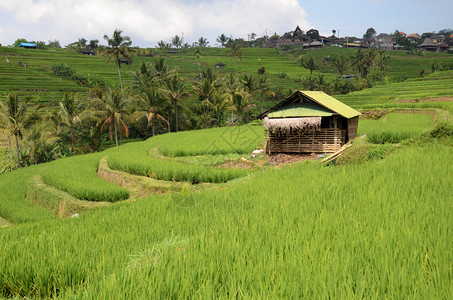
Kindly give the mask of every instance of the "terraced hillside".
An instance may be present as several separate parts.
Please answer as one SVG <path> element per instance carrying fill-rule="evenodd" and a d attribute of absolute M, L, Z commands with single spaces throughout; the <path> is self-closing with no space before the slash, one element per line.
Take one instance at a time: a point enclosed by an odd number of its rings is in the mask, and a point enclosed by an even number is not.
<path fill-rule="evenodd" d="M 403 102 L 425 102 L 422 100 L 431 100 L 431 102 L 437 102 L 447 100 L 453 101 L 453 71 L 445 71 L 441 72 L 436 72 L 426 77 L 409 79 L 403 82 L 395 83 L 384 85 L 378 85 L 372 88 L 354 92 L 344 95 L 338 95 L 335 97 L 347 104 L 356 107 L 362 107 L 366 105 L 368 108 L 377 107 L 380 105 L 389 105 Z"/>

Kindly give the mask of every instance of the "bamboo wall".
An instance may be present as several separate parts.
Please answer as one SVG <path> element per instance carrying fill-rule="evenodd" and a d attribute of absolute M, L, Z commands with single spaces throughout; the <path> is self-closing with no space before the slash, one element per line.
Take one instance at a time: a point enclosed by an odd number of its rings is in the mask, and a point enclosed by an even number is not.
<path fill-rule="evenodd" d="M 358 128 L 359 117 L 358 116 L 347 120 L 347 124 L 348 130 L 347 134 L 348 140 L 347 140 L 348 142 L 352 140 L 357 136 L 357 132 Z"/>
<path fill-rule="evenodd" d="M 345 142 L 346 130 L 343 130 L 335 128 L 323 128 L 319 131 L 313 132 L 302 131 L 280 132 L 282 131 L 272 132 L 266 131 L 266 137 L 267 141 L 266 146 L 266 152 L 269 153 L 333 153 L 340 149 Z"/>

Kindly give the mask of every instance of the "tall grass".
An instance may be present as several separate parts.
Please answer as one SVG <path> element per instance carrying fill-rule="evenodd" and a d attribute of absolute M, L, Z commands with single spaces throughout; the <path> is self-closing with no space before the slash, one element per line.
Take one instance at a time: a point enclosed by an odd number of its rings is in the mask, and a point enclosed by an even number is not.
<path fill-rule="evenodd" d="M 282 298 L 450 298 L 453 281 L 451 276 L 453 209 L 451 190 L 453 183 L 453 153 L 451 147 L 434 144 L 421 148 L 408 148 L 378 163 L 368 163 L 362 166 L 322 167 L 317 164 L 305 163 L 265 172 L 246 182 L 237 182 L 227 189 L 149 197 L 87 213 L 76 219 L 66 219 L 40 224 L 19 226 L 0 231 L 0 294 L 4 297 L 20 296 L 43 297 L 111 298 L 238 297 Z"/>
<path fill-rule="evenodd" d="M 398 143 L 404 140 L 418 136 L 426 132 L 433 123 L 432 119 L 429 115 L 419 114 L 401 114 L 391 113 L 378 120 L 359 119 L 358 135 L 366 134 L 369 142 L 377 144 L 390 143 Z"/>

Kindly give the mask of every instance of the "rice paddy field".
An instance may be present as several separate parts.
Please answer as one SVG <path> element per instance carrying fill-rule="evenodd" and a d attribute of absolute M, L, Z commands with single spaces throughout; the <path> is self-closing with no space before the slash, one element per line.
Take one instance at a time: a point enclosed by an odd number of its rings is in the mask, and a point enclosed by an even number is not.
<path fill-rule="evenodd" d="M 453 99 L 453 71 L 435 72 L 426 77 L 418 78 L 412 78 L 402 82 L 376 86 L 371 88 L 353 92 L 346 95 L 335 95 L 336 98 L 351 106 L 358 108 L 371 108 L 396 107 L 407 107 L 408 102 L 416 102 L 409 105 L 428 108 L 431 103 L 427 103 L 423 100 L 428 100 L 435 103 L 433 107 L 440 104 L 450 106 Z M 450 101 L 450 103 L 445 103 L 444 99 Z"/>
<path fill-rule="evenodd" d="M 360 155 L 359 159 L 327 164 L 315 159 L 285 165 L 273 163 L 264 153 L 252 159 L 249 153 L 264 146 L 264 132 L 261 126 L 242 126 L 163 134 L 141 142 L 133 142 L 92 154 L 76 156 L 0 174 L 0 298 L 27 299 L 59 298 L 64 299 L 223 298 L 302 298 L 451 299 L 453 294 L 453 136 L 452 75 L 450 71 L 434 73 L 421 79 L 411 75 L 405 82 L 388 84 L 338 97 L 341 101 L 371 114 L 359 121 L 358 138 L 343 156 L 349 158 Z M 117 75 L 114 65 L 104 66 L 104 59 L 59 51 L 36 51 L 0 48 L 0 54 L 16 65 L 0 62 L 0 89 L 34 93 L 49 101 L 61 91 L 85 89 L 52 74 L 48 67 L 54 63 L 64 62 L 83 72 L 95 72 L 112 83 Z M 244 58 L 238 65 L 240 72 L 256 71 L 264 61 L 268 75 L 280 79 L 272 83 L 290 86 L 295 82 L 278 78 L 277 73 L 282 70 L 299 75 L 300 66 L 286 53 L 278 53 L 273 49 L 244 49 Z M 179 67 L 184 76 L 191 78 L 198 70 L 195 56 L 189 52 L 176 55 L 166 54 L 170 65 Z M 220 72 L 232 72 L 233 60 L 225 56 L 225 49 L 206 48 L 200 61 L 205 66 L 222 61 L 228 65 Z M 418 57 L 395 53 L 390 60 L 402 61 L 411 66 L 416 63 L 430 65 Z M 327 48 L 306 55 L 326 56 L 333 53 Z M 127 81 L 136 63 L 132 66 L 123 66 L 123 73 Z M 446 56 L 433 54 L 432 60 L 443 60 Z M 48 90 L 38 91 L 38 85 L 48 86 Z M 392 73 L 400 70 L 397 64 L 392 66 Z M 347 54 L 355 50 L 339 48 Z M 19 68 L 18 60 L 28 64 Z"/>
<path fill-rule="evenodd" d="M 95 154 L 73 157 L 0 175 L 0 217 L 4 228 L 0 228 L 0 297 L 15 297 L 81 299 L 106 298 L 229 298 L 233 297 L 268 298 L 451 298 L 453 282 L 452 219 L 453 152 L 452 143 L 432 134 L 435 120 L 429 115 L 391 113 L 378 120 L 360 120 L 359 132 L 369 138 L 386 132 L 399 138 L 385 143 L 400 143 L 411 139 L 419 142 L 406 144 L 379 160 L 370 160 L 361 164 L 325 165 L 315 160 L 283 166 L 266 165 L 248 169 L 218 167 L 225 161 L 245 157 L 262 142 L 263 132 L 260 127 L 220 128 L 160 135 L 143 142 L 130 143 Z M 97 174 L 99 163 L 104 156 L 113 172 L 129 172 L 175 184 L 175 174 L 188 174 L 176 179 L 188 182 L 179 192 L 157 193 L 131 198 L 128 187 L 100 179 Z M 69 196 L 85 203 L 103 203 L 71 218 L 60 217 L 49 205 L 57 208 L 69 202 Z M 203 189 L 196 188 L 200 183 L 192 178 L 200 175 L 207 182 Z M 218 166 L 205 166 L 204 162 L 218 161 Z M 42 177 L 41 185 L 36 189 L 36 176 Z M 370 139 L 366 142 L 378 145 L 383 141 Z M 40 193 L 43 184 L 47 193 Z"/>

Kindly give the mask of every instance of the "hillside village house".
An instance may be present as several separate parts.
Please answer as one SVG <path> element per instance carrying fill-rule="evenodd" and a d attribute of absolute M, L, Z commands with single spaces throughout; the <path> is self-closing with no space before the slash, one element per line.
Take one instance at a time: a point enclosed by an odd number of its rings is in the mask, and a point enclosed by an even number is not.
<path fill-rule="evenodd" d="M 337 151 L 346 143 L 354 139 L 357 134 L 358 120 L 361 113 L 346 105 L 321 91 L 298 91 L 265 112 L 259 117 L 263 119 L 263 125 L 265 129 L 266 141 L 265 151 L 268 153 L 332 153 Z"/>

